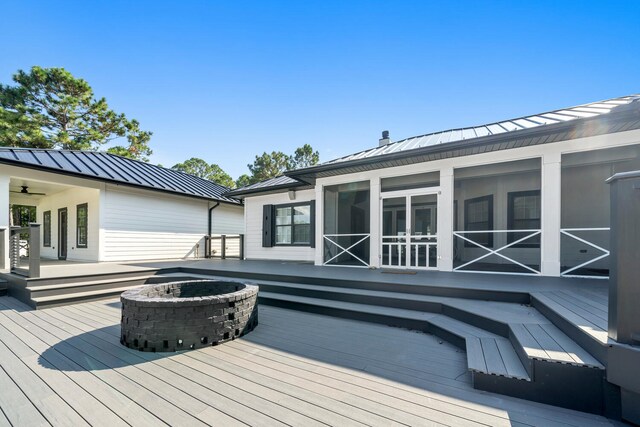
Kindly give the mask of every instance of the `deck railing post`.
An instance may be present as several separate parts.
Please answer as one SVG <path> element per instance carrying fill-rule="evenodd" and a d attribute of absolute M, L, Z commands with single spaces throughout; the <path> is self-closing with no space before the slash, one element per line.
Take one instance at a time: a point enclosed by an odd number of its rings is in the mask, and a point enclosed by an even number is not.
<path fill-rule="evenodd" d="M 40 277 L 40 224 L 34 223 L 29 224 L 29 278 L 36 278 Z"/>
<path fill-rule="evenodd" d="M 211 236 L 209 235 L 205 235 L 204 239 L 205 247 L 205 258 L 211 258 Z"/>
<path fill-rule="evenodd" d="M 9 260 L 10 264 L 9 267 L 11 271 L 19 267 L 20 263 L 20 227 L 10 227 L 9 234 Z"/>
<path fill-rule="evenodd" d="M 224 235 L 221 235 L 221 259 L 225 259 L 226 257 L 226 235 L 222 234 Z"/>
<path fill-rule="evenodd" d="M 8 267 L 6 264 L 6 256 L 7 252 L 6 243 L 6 232 L 7 232 L 6 228 L 0 228 L 0 270 L 6 269 Z"/>
<path fill-rule="evenodd" d="M 640 298 L 640 288 L 637 283 L 640 272 L 640 244 L 640 171 L 616 173 L 607 182 L 611 184 L 610 199 L 611 226 L 610 241 L 610 273 L 608 311 L 608 335 L 615 342 L 608 345 L 607 362 L 607 380 L 621 388 L 621 419 L 640 425 L 640 372 L 637 368 L 640 364 L 640 314 L 637 303 Z"/>
<path fill-rule="evenodd" d="M 638 278 L 640 274 L 640 244 L 640 178 L 640 171 L 616 174 L 607 181 L 611 184 L 610 199 L 611 221 L 610 244 L 610 255 L 611 259 L 610 270 L 608 325 L 609 337 L 620 343 L 635 345 L 640 345 L 640 312 L 637 307 L 637 302 L 640 297 L 640 287 L 638 287 Z"/>
<path fill-rule="evenodd" d="M 239 258 L 240 260 L 244 260 L 244 234 L 240 234 L 239 237 Z"/>

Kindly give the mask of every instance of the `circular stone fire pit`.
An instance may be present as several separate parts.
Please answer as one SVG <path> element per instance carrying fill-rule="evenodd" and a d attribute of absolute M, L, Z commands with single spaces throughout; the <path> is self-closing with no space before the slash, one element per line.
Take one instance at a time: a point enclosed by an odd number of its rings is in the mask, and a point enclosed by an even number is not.
<path fill-rule="evenodd" d="M 146 286 L 126 291 L 122 294 L 121 344 L 141 351 L 162 352 L 169 352 L 208 346 L 234 339 L 251 331 L 257 326 L 258 320 L 257 300 L 258 286 L 236 282 L 213 280 L 187 280 Z"/>

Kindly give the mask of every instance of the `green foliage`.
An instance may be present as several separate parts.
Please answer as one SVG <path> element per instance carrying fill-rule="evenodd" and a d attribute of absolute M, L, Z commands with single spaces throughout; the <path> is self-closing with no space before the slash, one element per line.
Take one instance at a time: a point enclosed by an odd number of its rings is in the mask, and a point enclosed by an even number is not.
<path fill-rule="evenodd" d="M 315 165 L 319 163 L 319 152 L 317 151 L 314 152 L 310 144 L 306 144 L 296 149 L 293 156 L 291 156 L 290 161 L 290 169 L 297 169 L 309 167 Z"/>
<path fill-rule="evenodd" d="M 119 114 L 109 108 L 105 98 L 95 99 L 92 88 L 85 80 L 75 77 L 63 68 L 44 68 L 35 66 L 28 72 L 20 70 L 13 76 L 14 86 L 0 84 L 0 145 L 5 146 L 96 150 L 117 138 L 126 138 L 128 145 L 111 147 L 108 151 L 131 158 L 145 160 L 152 152 L 148 145 L 152 133 L 141 130 L 136 120 L 128 120 L 124 114 Z"/>
<path fill-rule="evenodd" d="M 248 174 L 244 174 L 239 177 L 238 178 L 235 183 L 238 188 L 246 186 L 251 184 L 251 178 Z"/>
<path fill-rule="evenodd" d="M 249 164 L 248 167 L 251 173 L 251 177 L 250 179 L 252 183 L 257 182 L 278 176 L 290 168 L 290 157 L 279 151 L 274 151 L 269 154 L 265 152 L 261 156 L 256 156 L 253 164 Z"/>
<path fill-rule="evenodd" d="M 172 169 L 187 173 L 219 184 L 229 188 L 235 188 L 235 183 L 231 176 L 216 164 L 209 164 L 205 161 L 199 158 L 192 158 L 180 163 L 173 165 Z"/>
<path fill-rule="evenodd" d="M 256 156 L 253 164 L 248 165 L 251 175 L 243 175 L 236 180 L 236 185 L 240 187 L 282 175 L 284 171 L 312 166 L 319 163 L 319 152 L 314 150 L 308 143 L 295 150 L 294 154 L 290 156 L 278 151 L 274 151 L 270 153 L 264 152 L 261 156 Z"/>

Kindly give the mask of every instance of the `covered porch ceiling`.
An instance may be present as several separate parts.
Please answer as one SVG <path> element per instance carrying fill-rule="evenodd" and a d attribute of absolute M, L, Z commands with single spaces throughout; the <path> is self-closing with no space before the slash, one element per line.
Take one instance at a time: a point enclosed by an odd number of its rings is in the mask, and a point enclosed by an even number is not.
<path fill-rule="evenodd" d="M 71 185 L 42 181 L 30 178 L 16 177 L 11 176 L 9 183 L 9 200 L 11 204 L 24 204 L 28 205 L 32 204 L 36 204 L 45 197 L 73 188 Z"/>

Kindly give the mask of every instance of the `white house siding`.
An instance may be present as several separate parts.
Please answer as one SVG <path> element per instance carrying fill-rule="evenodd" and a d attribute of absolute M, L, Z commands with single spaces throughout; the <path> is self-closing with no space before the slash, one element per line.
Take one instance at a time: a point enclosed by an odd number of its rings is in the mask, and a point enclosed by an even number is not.
<path fill-rule="evenodd" d="M 244 226 L 244 210 L 242 206 L 237 206 L 225 204 L 221 204 L 215 208 L 212 213 L 212 234 L 244 234 L 245 227 Z"/>
<path fill-rule="evenodd" d="M 37 201 L 36 208 L 37 222 L 43 224 L 43 216 L 45 211 L 51 211 L 51 247 L 41 247 L 41 257 L 57 259 L 58 255 L 58 209 L 67 208 L 68 219 L 67 224 L 67 260 L 90 261 L 99 261 L 99 190 L 81 187 L 73 187 L 44 197 Z M 78 248 L 76 243 L 77 205 L 88 204 L 88 225 L 87 248 Z M 40 233 L 44 232 L 42 225 Z M 41 234 L 41 243 L 44 238 Z"/>
<path fill-rule="evenodd" d="M 103 198 L 102 226 L 103 246 L 101 261 L 120 261 L 162 259 L 178 259 L 204 257 L 204 238 L 208 230 L 208 202 L 190 198 L 163 194 L 155 192 L 107 186 Z"/>
<path fill-rule="evenodd" d="M 314 190 L 295 191 L 295 201 L 289 198 L 288 192 L 251 197 L 245 198 L 245 225 L 246 229 L 245 246 L 245 258 L 250 259 L 267 259 L 276 260 L 313 261 L 315 252 L 314 248 L 297 246 L 286 246 L 262 247 L 262 225 L 263 206 L 267 204 L 274 205 L 296 203 L 314 200 L 315 196 Z M 318 219 L 316 219 L 316 224 L 319 224 Z"/>

